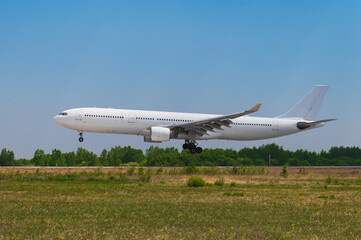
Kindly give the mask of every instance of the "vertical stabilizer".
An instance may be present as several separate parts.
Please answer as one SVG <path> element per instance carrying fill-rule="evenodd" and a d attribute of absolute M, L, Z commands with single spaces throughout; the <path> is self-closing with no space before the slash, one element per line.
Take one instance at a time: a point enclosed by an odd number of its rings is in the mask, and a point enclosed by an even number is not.
<path fill-rule="evenodd" d="M 305 96 L 294 106 L 287 112 L 279 116 L 278 118 L 300 118 L 313 121 L 318 111 L 328 89 L 328 86 L 322 85 L 317 85 Z"/>

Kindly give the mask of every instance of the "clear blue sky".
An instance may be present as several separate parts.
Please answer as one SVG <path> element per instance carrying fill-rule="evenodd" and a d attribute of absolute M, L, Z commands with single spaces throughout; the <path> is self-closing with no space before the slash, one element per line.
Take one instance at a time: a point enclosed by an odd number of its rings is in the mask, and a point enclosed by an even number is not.
<path fill-rule="evenodd" d="M 284 113 L 316 84 L 331 85 L 317 118 L 339 118 L 337 122 L 328 123 L 324 128 L 271 140 L 248 142 L 222 141 L 217 140 L 200 142 L 203 147 L 215 147 L 239 149 L 245 146 L 257 146 L 267 143 L 277 143 L 290 150 L 301 148 L 313 151 L 327 150 L 332 146 L 360 146 L 361 60 L 361 1 L 133 1 L 0 1 L 0 147 L 14 151 L 16 158 L 31 158 L 37 147 L 49 152 L 56 147 L 65 152 L 76 150 L 80 146 L 99 154 L 103 148 L 130 145 L 135 148 L 146 149 L 152 144 L 142 142 L 142 137 L 88 133 L 81 145 L 77 140 L 77 133 L 59 126 L 52 122 L 52 117 L 63 110 L 78 107 L 104 107 L 226 114 L 245 110 L 259 102 L 264 104 L 254 116 L 274 117 Z M 181 147 L 182 141 L 175 140 L 157 145 L 161 147 Z"/>

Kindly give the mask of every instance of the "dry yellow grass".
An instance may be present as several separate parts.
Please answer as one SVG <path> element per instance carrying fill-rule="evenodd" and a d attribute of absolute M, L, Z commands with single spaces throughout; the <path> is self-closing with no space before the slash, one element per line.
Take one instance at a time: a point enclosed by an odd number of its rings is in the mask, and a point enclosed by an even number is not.
<path fill-rule="evenodd" d="M 247 184 L 267 184 L 271 183 L 284 184 L 294 184 L 298 183 L 303 184 L 307 184 L 311 181 L 322 181 L 328 177 L 328 176 L 339 179 L 356 180 L 361 178 L 361 167 L 349 167 L 345 168 L 329 167 L 319 167 L 315 168 L 303 167 L 296 167 L 288 168 L 289 173 L 289 177 L 285 178 L 280 175 L 283 167 L 265 167 L 265 174 L 261 175 L 235 175 L 228 173 L 233 167 L 229 167 L 225 168 L 220 168 L 220 173 L 214 174 L 204 174 L 200 173 L 207 182 L 214 183 L 218 178 L 223 177 L 226 183 Z M 14 172 L 25 173 L 33 173 L 37 171 L 44 173 L 63 174 L 84 172 L 89 173 L 104 172 L 102 173 L 117 172 L 126 173 L 131 167 L 0 167 L 0 173 L 10 173 Z M 168 184 L 184 184 L 189 178 L 189 174 L 168 174 L 165 176 L 162 174 L 155 179 L 154 178 L 150 181 L 160 182 L 166 179 Z M 163 173 L 169 173 L 173 170 L 177 171 L 181 171 L 181 168 L 165 167 L 163 169 Z M 145 171 L 149 169 L 154 172 L 160 167 L 144 167 Z M 135 175 L 137 172 L 137 168 L 135 168 Z M 301 173 L 303 168 L 305 172 Z"/>

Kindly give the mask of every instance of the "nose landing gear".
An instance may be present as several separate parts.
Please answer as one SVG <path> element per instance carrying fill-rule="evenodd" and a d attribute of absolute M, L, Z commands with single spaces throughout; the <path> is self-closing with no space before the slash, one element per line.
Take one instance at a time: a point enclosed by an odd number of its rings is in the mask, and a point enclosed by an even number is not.
<path fill-rule="evenodd" d="M 194 154 L 195 153 L 200 153 L 202 152 L 202 148 L 200 147 L 198 147 L 198 143 L 194 140 L 185 140 L 185 143 L 183 145 L 183 149 L 189 149 L 190 153 Z"/>
<path fill-rule="evenodd" d="M 83 132 L 79 131 L 79 137 L 80 135 L 79 140 L 79 142 L 83 142 L 84 140 L 84 138 L 82 136 Z"/>

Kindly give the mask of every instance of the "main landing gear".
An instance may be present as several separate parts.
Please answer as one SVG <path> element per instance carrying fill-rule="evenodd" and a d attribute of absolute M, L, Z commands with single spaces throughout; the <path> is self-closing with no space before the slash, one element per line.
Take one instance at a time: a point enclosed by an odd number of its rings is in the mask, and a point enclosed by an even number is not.
<path fill-rule="evenodd" d="M 185 140 L 185 143 L 183 145 L 183 149 L 189 149 L 190 153 L 194 154 L 195 153 L 200 153 L 202 152 L 202 148 L 201 147 L 197 147 L 198 145 L 198 143 L 196 141 L 192 140 Z"/>
<path fill-rule="evenodd" d="M 84 140 L 84 138 L 82 136 L 83 132 L 79 131 L 79 137 L 80 135 L 79 140 L 79 142 L 83 142 Z"/>

